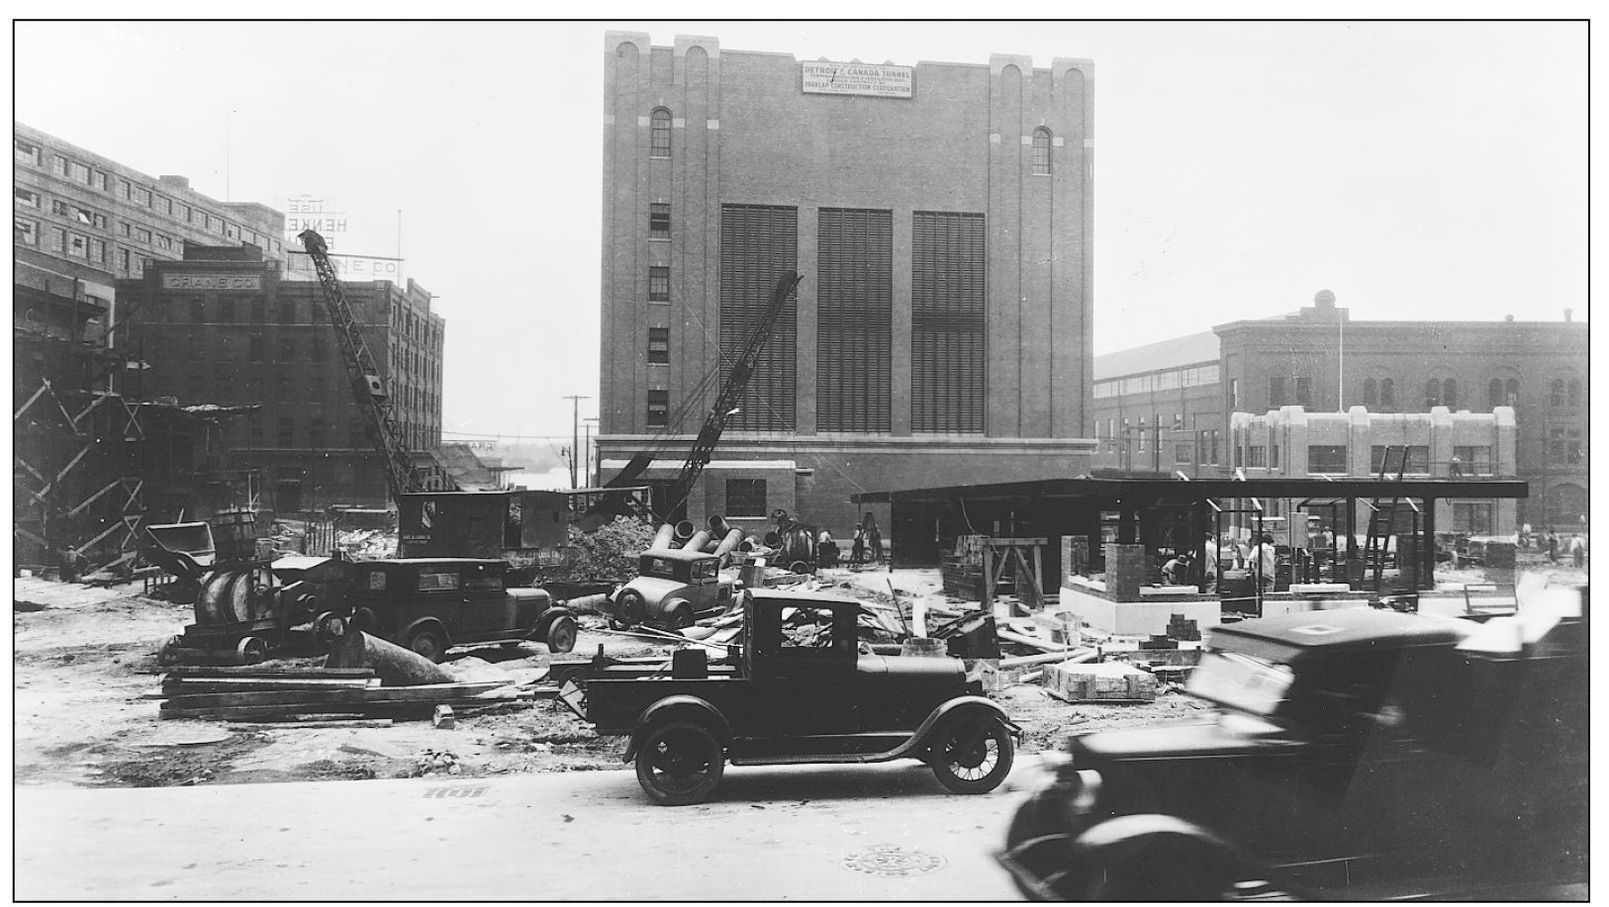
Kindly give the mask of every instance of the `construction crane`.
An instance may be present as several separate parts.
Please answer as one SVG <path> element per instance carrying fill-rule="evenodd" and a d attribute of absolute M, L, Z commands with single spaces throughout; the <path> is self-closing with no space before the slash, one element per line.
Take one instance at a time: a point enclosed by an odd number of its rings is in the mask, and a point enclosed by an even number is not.
<path fill-rule="evenodd" d="M 767 307 L 742 349 L 732 363 L 727 377 L 680 471 L 667 488 L 662 501 L 656 502 L 659 515 L 667 519 L 685 501 L 705 466 L 710 462 L 713 451 L 732 416 L 738 412 L 741 399 L 761 353 L 773 334 L 777 320 L 802 279 L 801 275 L 790 273 L 779 278 Z M 608 488 L 631 483 L 645 470 L 652 459 L 652 451 L 642 451 L 633 457 L 622 471 L 608 483 Z"/>
<path fill-rule="evenodd" d="M 395 419 L 391 402 L 378 368 L 369 350 L 328 255 L 327 244 L 317 232 L 310 229 L 298 235 L 313 263 L 323 292 L 327 314 L 340 339 L 340 344 L 354 400 L 368 422 L 368 434 L 380 458 L 385 465 L 388 489 L 393 500 L 399 500 L 402 494 L 427 490 Z M 444 474 L 445 490 L 456 490 L 456 485 Z"/>

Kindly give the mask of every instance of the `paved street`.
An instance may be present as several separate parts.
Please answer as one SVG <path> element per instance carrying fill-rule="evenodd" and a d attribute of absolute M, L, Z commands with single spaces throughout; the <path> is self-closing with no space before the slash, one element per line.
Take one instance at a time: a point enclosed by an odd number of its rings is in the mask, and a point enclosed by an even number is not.
<path fill-rule="evenodd" d="M 481 779 L 438 778 L 139 789 L 15 789 L 15 895 L 18 899 L 217 900 L 518 900 L 995 900 L 1016 898 L 1008 878 L 991 859 L 1023 785 L 1035 775 L 1034 759 L 1023 759 L 1005 786 L 988 796 L 948 796 L 924 767 L 909 762 L 849 769 L 837 767 L 729 768 L 719 801 L 696 807 L 664 808 L 648 804 L 631 771 L 564 773 Z"/>

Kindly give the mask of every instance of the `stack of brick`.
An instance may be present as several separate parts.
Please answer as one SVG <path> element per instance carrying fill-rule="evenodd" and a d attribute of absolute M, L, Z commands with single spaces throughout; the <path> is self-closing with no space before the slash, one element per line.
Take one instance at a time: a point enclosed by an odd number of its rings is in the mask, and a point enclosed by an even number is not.
<path fill-rule="evenodd" d="M 1117 601 L 1139 601 L 1139 589 L 1148 582 L 1149 572 L 1145 547 L 1141 545 L 1110 543 L 1105 546 L 1106 567 L 1105 578 L 1107 592 Z"/>
<path fill-rule="evenodd" d="M 1045 689 L 1058 698 L 1071 702 L 1112 701 L 1151 701 L 1157 698 L 1159 687 L 1156 676 L 1123 662 L 1107 662 L 1096 664 L 1057 664 L 1049 666 L 1043 675 Z"/>

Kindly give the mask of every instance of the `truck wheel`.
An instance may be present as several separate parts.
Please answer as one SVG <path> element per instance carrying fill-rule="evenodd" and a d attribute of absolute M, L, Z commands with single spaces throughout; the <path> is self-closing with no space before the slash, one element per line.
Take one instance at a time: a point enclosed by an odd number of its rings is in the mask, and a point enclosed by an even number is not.
<path fill-rule="evenodd" d="M 407 642 L 407 648 L 435 663 L 439 663 L 445 654 L 446 646 L 440 631 L 432 627 L 423 627 L 411 632 Z"/>
<path fill-rule="evenodd" d="M 1070 875 L 1080 882 L 1076 891 L 1068 889 L 1073 899 L 1099 901 L 1201 902 L 1228 900 L 1238 876 L 1232 856 L 1205 842 L 1179 836 L 1159 836 L 1154 840 L 1135 842 L 1123 854 L 1095 860 Z"/>
<path fill-rule="evenodd" d="M 663 806 L 688 805 L 703 802 L 713 794 L 724 773 L 724 753 L 717 738 L 703 725 L 688 721 L 674 721 L 658 726 L 648 733 L 637 753 L 635 767 L 639 783 L 652 800 Z"/>
<path fill-rule="evenodd" d="M 1012 739 L 1004 725 L 992 718 L 962 718 L 951 722 L 941 729 L 931 748 L 929 762 L 939 782 L 952 792 L 962 794 L 979 794 L 994 790 L 1005 778 L 1013 765 L 1014 751 Z"/>
<path fill-rule="evenodd" d="M 549 625 L 545 634 L 545 641 L 551 653 L 567 653 L 573 650 L 577 640 L 578 627 L 576 620 L 566 614 L 555 619 Z"/>

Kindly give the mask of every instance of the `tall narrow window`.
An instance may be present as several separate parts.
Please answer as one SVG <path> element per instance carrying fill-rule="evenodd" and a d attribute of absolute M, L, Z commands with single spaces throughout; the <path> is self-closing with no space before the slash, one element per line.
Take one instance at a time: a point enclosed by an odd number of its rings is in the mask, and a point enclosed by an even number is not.
<path fill-rule="evenodd" d="M 1444 405 L 1451 409 L 1457 408 L 1457 388 L 1456 379 L 1448 378 L 1442 382 L 1442 401 Z"/>
<path fill-rule="evenodd" d="M 649 266 L 649 301 L 660 302 L 668 302 L 670 298 L 670 270 L 668 266 Z"/>
<path fill-rule="evenodd" d="M 1377 381 L 1371 377 L 1365 379 L 1363 386 L 1363 401 L 1366 408 L 1372 410 L 1378 406 Z"/>
<path fill-rule="evenodd" d="M 668 423 L 668 391 L 649 389 L 647 393 L 647 427 L 665 427 Z"/>
<path fill-rule="evenodd" d="M 1428 408 L 1440 405 L 1441 401 L 1441 382 L 1433 378 L 1426 381 L 1425 390 L 1425 406 Z"/>
<path fill-rule="evenodd" d="M 1488 388 L 1488 402 L 1489 406 L 1494 408 L 1503 404 L 1503 384 L 1501 379 L 1494 378 L 1489 381 Z"/>
<path fill-rule="evenodd" d="M 1395 407 L 1394 392 L 1394 380 L 1391 378 L 1382 378 L 1380 384 L 1380 406 L 1382 409 L 1389 410 Z"/>
<path fill-rule="evenodd" d="M 1312 407 L 1312 392 L 1311 379 L 1307 377 L 1298 377 L 1296 380 L 1296 400 L 1297 404 L 1306 407 Z"/>
<path fill-rule="evenodd" d="M 986 292 L 987 261 L 985 216 L 974 213 L 917 211 L 913 217 L 911 308 L 911 415 L 913 431 L 983 433 L 985 417 L 985 388 L 987 367 Z M 1117 391 L 1116 382 L 1109 382 L 1110 390 Z"/>
<path fill-rule="evenodd" d="M 649 327 L 647 362 L 655 364 L 669 364 L 669 327 Z"/>
<path fill-rule="evenodd" d="M 666 203 L 650 203 L 649 234 L 650 238 L 661 238 L 668 239 L 670 235 L 670 205 Z"/>
<path fill-rule="evenodd" d="M 1043 127 L 1035 128 L 1032 138 L 1032 173 L 1036 175 L 1048 175 L 1052 173 L 1052 137 L 1050 131 Z"/>
<path fill-rule="evenodd" d="M 670 112 L 663 108 L 656 108 L 651 115 L 651 134 L 650 157 L 668 158 L 671 153 L 671 132 L 672 120 Z"/>
<path fill-rule="evenodd" d="M 1560 406 L 1564 405 L 1565 399 L 1565 383 L 1563 379 L 1552 379 L 1550 389 L 1550 404 L 1553 406 Z"/>
<path fill-rule="evenodd" d="M 1505 400 L 1507 405 L 1512 406 L 1516 406 L 1518 402 L 1520 393 L 1520 384 L 1518 379 L 1511 378 L 1506 380 L 1505 385 Z"/>
<path fill-rule="evenodd" d="M 1269 380 L 1269 408 L 1277 408 L 1282 406 L 1286 403 L 1285 392 L 1285 378 L 1280 376 L 1271 376 Z"/>

